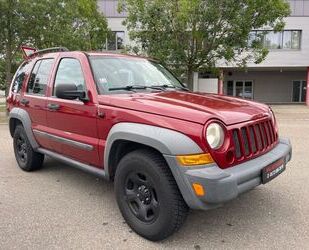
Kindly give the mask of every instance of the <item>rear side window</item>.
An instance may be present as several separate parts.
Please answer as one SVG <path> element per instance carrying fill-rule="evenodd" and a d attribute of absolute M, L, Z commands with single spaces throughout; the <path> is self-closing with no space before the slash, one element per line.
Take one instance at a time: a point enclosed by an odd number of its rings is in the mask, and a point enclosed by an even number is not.
<path fill-rule="evenodd" d="M 24 81 L 26 77 L 29 66 L 29 64 L 28 62 L 24 62 L 19 68 L 16 73 L 15 77 L 12 83 L 12 92 L 15 93 L 19 93 L 22 87 Z"/>
<path fill-rule="evenodd" d="M 31 73 L 27 88 L 27 93 L 39 95 L 45 95 L 46 93 L 46 89 L 54 60 L 55 59 L 45 59 L 37 61 Z"/>
<path fill-rule="evenodd" d="M 77 88 L 77 90 L 86 90 L 85 81 L 81 65 L 80 64 L 79 60 L 72 58 L 65 58 L 60 61 L 56 75 L 54 87 L 53 95 L 55 95 L 55 88 L 56 90 L 58 84 L 64 84 L 68 83 L 71 84 L 75 84 Z"/>

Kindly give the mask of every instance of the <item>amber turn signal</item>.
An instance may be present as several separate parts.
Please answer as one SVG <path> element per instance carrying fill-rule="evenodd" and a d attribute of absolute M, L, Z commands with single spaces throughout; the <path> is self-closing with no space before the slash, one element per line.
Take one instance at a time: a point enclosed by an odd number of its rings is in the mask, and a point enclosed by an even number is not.
<path fill-rule="evenodd" d="M 208 153 L 204 154 L 186 155 L 180 155 L 176 157 L 179 163 L 183 166 L 191 166 L 207 164 L 215 162 L 214 161 L 210 154 Z"/>
<path fill-rule="evenodd" d="M 205 194 L 205 193 L 204 189 L 202 185 L 198 183 L 193 183 L 192 186 L 194 190 L 196 195 L 199 196 L 204 196 Z"/>

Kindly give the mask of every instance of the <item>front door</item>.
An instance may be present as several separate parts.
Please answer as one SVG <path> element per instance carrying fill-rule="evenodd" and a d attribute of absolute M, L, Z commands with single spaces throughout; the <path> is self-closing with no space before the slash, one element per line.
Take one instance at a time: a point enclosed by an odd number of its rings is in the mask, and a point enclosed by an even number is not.
<path fill-rule="evenodd" d="M 293 92 L 292 101 L 295 102 L 305 102 L 306 98 L 306 81 L 304 80 L 296 80 L 294 81 L 293 82 Z"/>
<path fill-rule="evenodd" d="M 85 102 L 76 99 L 74 100 L 68 100 L 57 98 L 55 95 L 55 90 L 58 84 L 74 83 L 78 90 L 89 90 L 82 65 L 82 58 L 61 58 L 58 63 L 58 67 L 53 80 L 53 86 L 51 95 L 47 100 L 47 121 L 50 129 L 48 135 L 52 144 L 53 150 L 70 158 L 92 165 L 98 166 L 103 164 L 99 162 L 98 147 L 97 121 L 96 112 L 97 108 L 92 99 L 92 95 L 88 96 L 89 101 Z"/>

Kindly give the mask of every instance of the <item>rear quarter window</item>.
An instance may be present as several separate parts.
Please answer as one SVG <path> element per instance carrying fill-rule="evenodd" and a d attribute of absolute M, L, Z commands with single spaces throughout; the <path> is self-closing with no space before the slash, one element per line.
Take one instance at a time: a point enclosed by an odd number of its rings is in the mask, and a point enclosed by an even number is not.
<path fill-rule="evenodd" d="M 12 92 L 15 93 L 20 93 L 21 90 L 24 82 L 26 78 L 27 74 L 28 71 L 29 73 L 29 62 L 25 62 L 21 64 L 21 65 L 18 69 L 12 82 Z"/>

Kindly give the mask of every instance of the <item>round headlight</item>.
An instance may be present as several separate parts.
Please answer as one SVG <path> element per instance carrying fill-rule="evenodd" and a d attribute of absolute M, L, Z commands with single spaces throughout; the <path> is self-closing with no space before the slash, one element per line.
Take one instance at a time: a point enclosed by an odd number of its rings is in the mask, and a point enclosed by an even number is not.
<path fill-rule="evenodd" d="M 222 127 L 217 123 L 212 123 L 207 127 L 206 134 L 206 138 L 209 145 L 212 149 L 216 149 L 220 148 L 223 144 L 224 140 L 224 131 Z"/>

